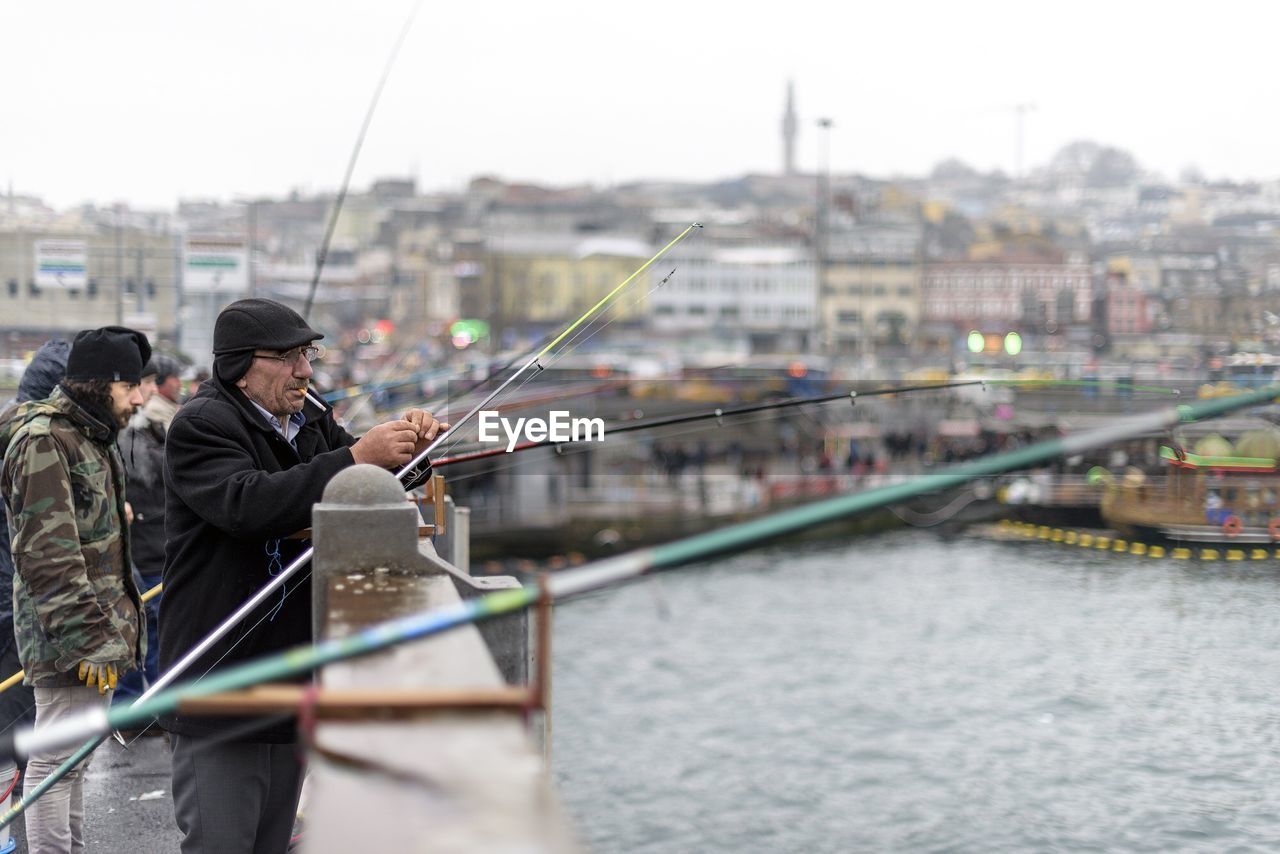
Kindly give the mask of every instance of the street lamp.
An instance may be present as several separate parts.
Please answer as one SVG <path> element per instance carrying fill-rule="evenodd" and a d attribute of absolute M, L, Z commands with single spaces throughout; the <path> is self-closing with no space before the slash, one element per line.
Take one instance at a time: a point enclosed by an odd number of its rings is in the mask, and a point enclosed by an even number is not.
<path fill-rule="evenodd" d="M 829 196 L 830 173 L 829 160 L 830 131 L 834 124 L 832 118 L 822 117 L 817 120 L 817 126 L 822 130 L 820 148 L 820 159 L 817 177 L 817 211 L 815 219 L 815 250 L 818 296 L 818 304 L 822 305 L 826 295 L 827 275 Z"/>

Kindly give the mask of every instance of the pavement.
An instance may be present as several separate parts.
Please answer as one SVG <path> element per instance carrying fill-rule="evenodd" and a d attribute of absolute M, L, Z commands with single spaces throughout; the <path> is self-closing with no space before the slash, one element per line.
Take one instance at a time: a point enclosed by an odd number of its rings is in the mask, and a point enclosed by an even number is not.
<path fill-rule="evenodd" d="M 147 735 L 132 742 L 127 749 L 110 738 L 93 753 L 85 782 L 84 796 L 86 849 L 90 852 L 144 854 L 172 854 L 179 851 L 179 834 L 174 821 L 170 779 L 169 751 L 166 738 Z M 16 854 L 26 854 L 25 830 L 21 816 L 11 827 L 18 842 Z"/>

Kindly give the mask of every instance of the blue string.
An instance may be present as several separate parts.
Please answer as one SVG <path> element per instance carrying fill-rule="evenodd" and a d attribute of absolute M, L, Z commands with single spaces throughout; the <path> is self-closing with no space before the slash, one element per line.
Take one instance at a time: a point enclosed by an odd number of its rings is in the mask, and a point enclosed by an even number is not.
<path fill-rule="evenodd" d="M 268 557 L 268 574 L 273 577 L 278 575 L 284 570 L 281 558 L 280 539 L 269 540 L 265 545 L 265 550 Z M 285 602 L 285 595 L 284 585 L 281 585 L 281 599 L 273 608 L 268 617 L 269 621 L 273 621 Z"/>

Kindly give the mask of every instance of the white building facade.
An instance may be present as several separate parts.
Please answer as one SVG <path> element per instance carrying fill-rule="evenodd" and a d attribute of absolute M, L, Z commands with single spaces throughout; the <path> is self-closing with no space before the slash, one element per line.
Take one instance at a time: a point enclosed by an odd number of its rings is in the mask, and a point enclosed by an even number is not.
<path fill-rule="evenodd" d="M 704 333 L 725 339 L 744 338 L 754 352 L 787 352 L 808 350 L 818 322 L 818 291 L 815 265 L 809 250 L 792 247 L 708 247 L 677 253 L 655 266 L 653 280 L 660 281 L 672 267 L 676 274 L 649 296 L 651 326 L 657 334 Z"/>

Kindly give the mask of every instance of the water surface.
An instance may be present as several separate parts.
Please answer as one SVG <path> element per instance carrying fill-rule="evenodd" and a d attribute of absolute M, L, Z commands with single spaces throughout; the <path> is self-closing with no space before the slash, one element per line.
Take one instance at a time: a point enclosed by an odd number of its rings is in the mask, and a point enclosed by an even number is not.
<path fill-rule="evenodd" d="M 554 695 L 554 771 L 561 795 L 587 845 L 597 852 L 743 851 L 1280 850 L 1280 562 L 1198 564 L 1091 551 L 1046 543 L 948 542 L 927 532 L 909 531 L 842 543 L 776 548 L 691 567 L 560 606 L 556 613 Z"/>

